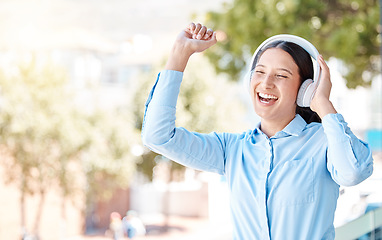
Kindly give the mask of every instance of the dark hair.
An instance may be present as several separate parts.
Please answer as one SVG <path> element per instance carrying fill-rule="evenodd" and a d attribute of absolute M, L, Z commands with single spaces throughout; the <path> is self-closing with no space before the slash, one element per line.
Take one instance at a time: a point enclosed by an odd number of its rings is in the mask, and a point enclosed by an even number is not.
<path fill-rule="evenodd" d="M 259 51 L 255 57 L 254 61 L 252 65 L 252 70 L 254 69 L 260 57 L 265 50 L 272 48 L 278 48 L 283 50 L 291 56 L 298 67 L 300 78 L 300 85 L 307 79 L 313 79 L 314 70 L 313 67 L 313 63 L 310 54 L 304 49 L 300 46 L 294 43 L 285 41 L 276 41 L 267 45 Z M 304 107 L 296 106 L 296 113 L 300 115 L 307 123 L 316 122 L 321 122 L 321 119 L 318 114 L 311 110 L 310 107 Z"/>

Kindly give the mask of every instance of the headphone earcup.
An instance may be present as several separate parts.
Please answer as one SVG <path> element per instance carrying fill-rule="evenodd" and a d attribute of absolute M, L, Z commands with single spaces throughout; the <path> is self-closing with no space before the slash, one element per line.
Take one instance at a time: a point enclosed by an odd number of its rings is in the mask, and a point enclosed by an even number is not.
<path fill-rule="evenodd" d="M 309 90 L 312 85 L 313 81 L 312 79 L 306 79 L 302 84 L 299 89 L 296 102 L 298 106 L 303 107 L 308 107 L 310 106 L 311 94 L 306 94 L 309 92 L 313 92 Z"/>

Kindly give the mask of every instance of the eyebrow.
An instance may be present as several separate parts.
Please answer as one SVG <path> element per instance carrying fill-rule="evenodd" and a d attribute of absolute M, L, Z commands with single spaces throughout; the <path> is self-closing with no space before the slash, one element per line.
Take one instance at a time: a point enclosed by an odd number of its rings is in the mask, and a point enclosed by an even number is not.
<path fill-rule="evenodd" d="M 277 68 L 277 70 L 279 70 L 287 72 L 291 75 L 293 75 L 293 74 L 289 69 L 283 68 Z M 266 66 L 262 64 L 259 64 L 255 66 L 255 70 L 256 68 L 257 67 L 265 67 L 266 69 Z"/>

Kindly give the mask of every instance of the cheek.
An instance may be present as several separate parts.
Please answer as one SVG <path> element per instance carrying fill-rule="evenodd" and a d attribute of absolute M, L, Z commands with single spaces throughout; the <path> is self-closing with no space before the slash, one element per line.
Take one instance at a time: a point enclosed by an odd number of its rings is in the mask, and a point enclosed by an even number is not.
<path fill-rule="evenodd" d="M 285 91 L 287 94 L 288 99 L 290 99 L 290 101 L 294 101 L 295 102 L 297 98 L 297 96 L 299 89 L 299 85 L 294 85 L 296 86 L 290 86 L 285 89 Z"/>
<path fill-rule="evenodd" d="M 258 84 L 256 81 L 257 80 L 252 79 L 249 87 L 250 95 L 252 99 L 252 101 L 255 97 L 255 90 Z"/>
<path fill-rule="evenodd" d="M 250 88 L 251 92 L 254 92 L 257 87 L 261 82 L 262 81 L 261 78 L 252 76 L 250 83 Z"/>

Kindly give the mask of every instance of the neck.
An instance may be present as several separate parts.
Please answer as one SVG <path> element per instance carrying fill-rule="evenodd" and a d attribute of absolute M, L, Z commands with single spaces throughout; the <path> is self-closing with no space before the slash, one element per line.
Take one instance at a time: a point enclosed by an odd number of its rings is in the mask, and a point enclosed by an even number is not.
<path fill-rule="evenodd" d="M 271 120 L 261 119 L 261 125 L 260 127 L 261 131 L 269 137 L 271 137 L 275 135 L 278 132 L 282 130 L 293 120 L 295 116 L 293 116 L 293 117 L 284 121 L 276 120 Z"/>

